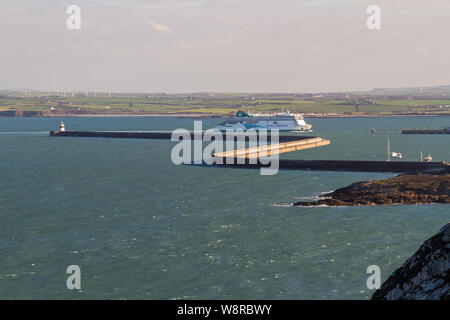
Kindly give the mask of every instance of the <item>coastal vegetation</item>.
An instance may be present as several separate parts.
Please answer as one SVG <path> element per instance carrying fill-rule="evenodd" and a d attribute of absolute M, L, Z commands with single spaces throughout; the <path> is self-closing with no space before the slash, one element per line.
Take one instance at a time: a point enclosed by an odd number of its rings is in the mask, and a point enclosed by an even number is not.
<path fill-rule="evenodd" d="M 308 117 L 343 116 L 384 116 L 397 115 L 450 116 L 450 93 L 435 93 L 434 91 L 417 93 L 393 93 L 381 91 L 350 93 L 299 94 L 265 93 L 214 93 L 168 94 L 162 93 L 152 94 L 140 93 L 130 94 L 122 93 L 74 92 L 47 92 L 13 91 L 0 92 L 0 116 L 49 116 L 72 115 L 153 115 L 206 116 L 228 116 L 233 114 L 239 109 L 249 110 L 253 112 L 274 112 L 286 109 L 292 112 L 302 112 Z"/>

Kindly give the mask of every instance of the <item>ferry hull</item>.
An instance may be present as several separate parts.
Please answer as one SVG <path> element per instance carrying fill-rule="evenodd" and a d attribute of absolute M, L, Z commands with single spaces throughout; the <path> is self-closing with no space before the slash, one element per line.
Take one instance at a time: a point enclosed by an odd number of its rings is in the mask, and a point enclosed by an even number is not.
<path fill-rule="evenodd" d="M 269 131 L 273 130 L 277 130 L 280 132 L 306 132 L 311 131 L 312 127 L 312 125 L 306 124 L 304 125 L 298 126 L 294 126 L 290 128 L 272 128 L 267 126 L 257 125 L 237 125 L 232 127 L 218 126 L 215 128 L 221 131 L 246 131 L 252 129 L 257 131 L 260 130 L 265 130 Z"/>

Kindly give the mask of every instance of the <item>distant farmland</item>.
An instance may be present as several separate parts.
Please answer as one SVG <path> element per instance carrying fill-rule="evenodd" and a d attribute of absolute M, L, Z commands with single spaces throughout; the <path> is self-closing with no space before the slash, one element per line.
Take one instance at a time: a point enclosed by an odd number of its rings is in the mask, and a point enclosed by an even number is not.
<path fill-rule="evenodd" d="M 291 111 L 304 113 L 308 116 L 344 116 L 435 115 L 450 115 L 450 96 L 441 98 L 432 95 L 418 97 L 414 95 L 382 95 L 378 93 L 367 93 L 349 94 L 339 93 L 315 95 L 299 94 L 232 94 L 212 93 L 178 94 L 171 95 L 163 94 L 139 94 L 83 95 L 79 94 L 75 95 L 29 93 L 15 92 L 0 97 L 0 115 L 19 116 L 96 115 L 184 115 L 222 116 L 234 114 L 238 109 L 249 110 L 253 112 L 274 112 L 286 109 Z"/>

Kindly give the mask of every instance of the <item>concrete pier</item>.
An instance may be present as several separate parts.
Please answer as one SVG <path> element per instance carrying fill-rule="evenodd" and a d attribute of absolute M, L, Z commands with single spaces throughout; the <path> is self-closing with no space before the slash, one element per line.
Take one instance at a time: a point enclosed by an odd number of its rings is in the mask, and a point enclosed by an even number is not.
<path fill-rule="evenodd" d="M 409 173 L 426 172 L 445 172 L 450 173 L 450 167 L 449 163 L 443 162 L 418 162 L 396 161 L 374 161 L 352 160 L 303 160 L 279 159 L 279 169 L 297 170 L 350 171 L 375 172 Z M 242 168 L 260 168 L 269 165 L 263 165 L 258 160 L 256 164 L 250 163 L 250 160 L 264 155 L 265 150 L 267 155 L 288 152 L 329 144 L 329 141 L 319 137 L 287 135 L 279 135 L 278 146 L 270 145 L 263 147 L 258 147 L 252 151 L 251 148 L 237 150 L 233 150 L 228 153 L 214 155 L 218 158 L 222 158 L 224 164 L 215 164 L 219 166 Z M 173 132 L 165 131 L 132 132 L 120 131 L 59 131 L 50 131 L 50 136 L 57 137 L 87 137 L 110 138 L 153 139 L 163 139 L 170 140 Z M 196 135 L 191 131 L 191 139 L 203 139 L 201 134 Z M 237 158 L 245 158 L 245 164 L 237 164 Z M 226 158 L 232 158 L 234 164 L 226 164 Z M 270 143 L 270 135 L 267 135 L 268 143 Z"/>
<path fill-rule="evenodd" d="M 283 159 L 279 159 L 279 169 L 294 170 L 309 170 L 332 171 L 344 171 L 367 172 L 380 172 L 403 173 L 450 173 L 450 164 L 445 162 L 418 162 L 396 161 L 375 161 L 353 160 L 305 160 Z M 230 164 L 229 165 L 224 157 L 220 162 L 224 164 L 215 164 L 219 166 L 239 168 L 258 169 L 262 167 L 267 167 L 270 165 L 264 165 L 259 162 L 255 164 L 250 163 L 250 159 L 245 159 L 245 164 L 238 164 L 238 158 L 228 159 Z"/>
<path fill-rule="evenodd" d="M 450 126 L 449 128 L 439 129 L 406 129 L 402 130 L 402 134 L 450 134 Z"/>
<path fill-rule="evenodd" d="M 172 131 L 74 131 L 68 130 L 64 131 L 58 130 L 50 131 L 50 136 L 55 137 L 80 137 L 103 138 L 119 138 L 142 139 L 160 139 L 171 140 L 172 135 Z M 288 142 L 292 141 L 309 139 L 318 137 L 308 136 L 282 135 L 279 135 L 278 142 Z M 190 132 L 191 139 L 202 139 L 203 135 L 203 132 L 198 132 L 197 136 L 194 132 Z M 271 137 L 268 132 L 267 137 L 268 142 L 271 142 Z M 240 133 L 235 133 L 236 138 Z M 226 137 L 223 133 L 223 139 L 225 140 Z"/>
<path fill-rule="evenodd" d="M 234 150 L 213 154 L 214 157 L 218 157 L 227 158 L 231 157 L 234 158 L 257 158 L 270 156 L 275 154 L 279 154 L 289 152 L 329 145 L 331 141 L 323 139 L 319 137 L 313 137 L 313 138 L 297 140 L 276 144 L 272 144 L 264 146 Z"/>

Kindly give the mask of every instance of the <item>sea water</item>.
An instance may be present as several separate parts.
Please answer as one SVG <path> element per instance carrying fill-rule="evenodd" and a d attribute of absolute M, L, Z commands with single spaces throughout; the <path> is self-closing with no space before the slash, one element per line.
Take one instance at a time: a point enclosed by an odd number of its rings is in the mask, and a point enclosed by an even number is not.
<path fill-rule="evenodd" d="M 391 173 L 282 171 L 272 176 L 261 176 L 259 170 L 226 168 L 207 166 L 173 165 L 170 152 L 176 143 L 166 140 L 49 137 L 48 131 L 57 129 L 60 120 L 64 121 L 68 130 L 172 130 L 178 128 L 193 129 L 193 119 L 142 117 L 66 117 L 62 118 L 0 118 L 0 299 L 349 299 L 369 299 L 374 292 L 366 287 L 368 265 L 379 265 L 383 281 L 420 247 L 422 242 L 437 232 L 450 219 L 450 207 L 444 204 L 422 205 L 330 208 L 326 207 L 301 208 L 276 205 L 314 197 L 357 181 L 392 177 Z M 440 128 L 449 126 L 449 118 L 355 118 L 351 119 L 307 119 L 314 131 L 306 134 L 331 140 L 330 146 L 284 154 L 282 158 L 313 159 L 386 160 L 388 137 L 392 150 L 403 154 L 403 160 L 418 161 L 421 152 L 432 155 L 435 161 L 450 160 L 450 135 L 403 135 L 399 133 L 402 128 Z M 66 268 L 75 264 L 81 269 L 81 290 L 68 290 Z M 203 129 L 214 127 L 221 119 L 203 120 Z"/>

